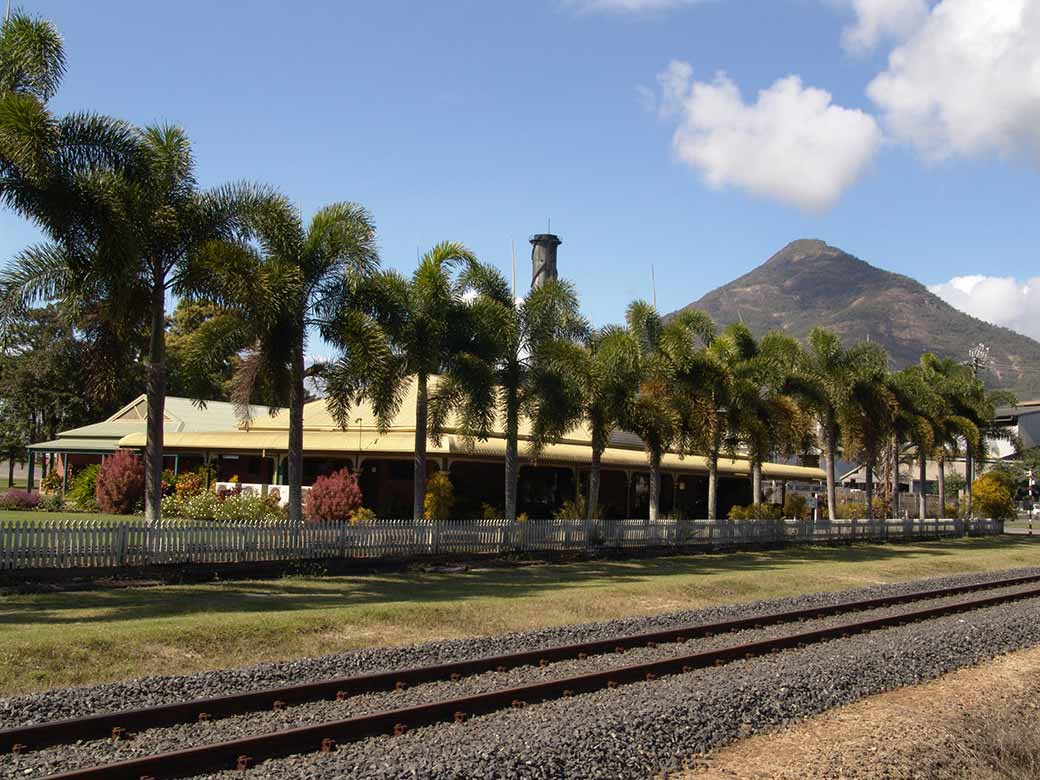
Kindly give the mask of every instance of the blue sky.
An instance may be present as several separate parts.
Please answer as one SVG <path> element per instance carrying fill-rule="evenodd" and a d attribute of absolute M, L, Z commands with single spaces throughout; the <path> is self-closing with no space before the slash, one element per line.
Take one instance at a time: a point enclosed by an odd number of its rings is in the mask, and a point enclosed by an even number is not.
<path fill-rule="evenodd" d="M 516 241 L 521 289 L 529 275 L 529 234 L 551 229 L 561 235 L 560 274 L 577 281 L 586 313 L 598 324 L 618 319 L 632 297 L 650 297 L 649 264 L 655 266 L 659 309 L 669 312 L 749 270 L 794 238 L 816 236 L 882 267 L 913 276 L 975 313 L 1040 337 L 1040 286 L 1038 194 L 1040 86 L 1017 76 L 1039 66 L 1039 0 L 552 0 L 437 2 L 179 2 L 23 0 L 23 9 L 52 19 L 65 37 L 70 70 L 53 107 L 59 111 L 93 109 L 145 124 L 164 120 L 184 125 L 193 139 L 203 185 L 243 178 L 270 183 L 294 199 L 306 215 L 332 200 L 357 200 L 376 215 L 384 264 L 409 272 L 417 252 L 442 239 L 459 239 L 508 273 L 510 241 Z M 9 212 L 0 212 L 0 257 L 9 258 L 36 237 L 34 229 Z M 964 25 L 975 32 L 952 64 L 943 61 Z"/>

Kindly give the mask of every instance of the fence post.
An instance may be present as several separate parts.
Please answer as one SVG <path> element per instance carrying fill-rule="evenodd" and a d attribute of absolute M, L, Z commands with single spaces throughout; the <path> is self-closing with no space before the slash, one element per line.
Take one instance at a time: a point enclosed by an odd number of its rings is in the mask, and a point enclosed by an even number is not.
<path fill-rule="evenodd" d="M 121 523 L 118 530 L 119 534 L 118 550 L 117 557 L 118 563 L 117 565 L 121 567 L 126 565 L 127 553 L 128 553 L 129 527 L 127 523 Z"/>

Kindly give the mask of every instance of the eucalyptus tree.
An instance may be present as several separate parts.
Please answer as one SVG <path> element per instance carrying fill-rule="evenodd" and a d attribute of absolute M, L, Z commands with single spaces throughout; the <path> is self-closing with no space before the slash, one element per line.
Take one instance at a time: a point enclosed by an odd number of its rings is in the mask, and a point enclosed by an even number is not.
<path fill-rule="evenodd" d="M 105 167 L 75 164 L 54 172 L 60 183 L 44 182 L 37 192 L 31 183 L 12 196 L 19 209 L 50 230 L 52 241 L 26 248 L 0 279 L 6 301 L 21 305 L 60 299 L 76 318 L 86 307 L 100 305 L 128 331 L 141 327 L 149 334 L 146 356 L 147 419 L 145 457 L 145 519 L 155 522 L 160 516 L 164 408 L 166 392 L 165 336 L 167 295 L 182 293 L 195 249 L 212 240 L 232 241 L 244 225 L 244 218 L 267 194 L 255 186 L 240 185 L 201 190 L 197 184 L 190 141 L 179 127 L 165 125 L 132 131 L 133 147 L 121 163 Z M 64 230 L 50 208 L 55 204 L 47 188 L 63 190 L 62 196 L 76 199 L 70 211 L 76 230 Z"/>
<path fill-rule="evenodd" d="M 331 412 L 341 425 L 348 423 L 350 406 L 362 397 L 368 398 L 381 428 L 388 430 L 413 384 L 416 392 L 415 408 L 413 518 L 422 519 L 424 511 L 428 439 L 436 443 L 453 414 L 460 430 L 476 438 L 486 439 L 494 426 L 496 405 L 493 359 L 500 342 L 493 329 L 501 324 L 495 317 L 497 310 L 482 300 L 467 302 L 459 272 L 477 261 L 472 252 L 459 242 L 441 242 L 424 255 L 410 278 L 393 271 L 380 271 L 358 287 L 356 300 L 359 306 L 334 313 L 323 332 L 326 338 L 343 348 L 344 356 L 325 371 L 324 379 Z M 463 386 L 470 392 L 459 393 Z"/>
<path fill-rule="evenodd" d="M 684 310 L 665 322 L 651 304 L 638 300 L 630 304 L 626 312 L 627 336 L 631 341 L 630 349 L 635 358 L 634 367 L 638 380 L 635 391 L 625 402 L 621 416 L 625 428 L 638 435 L 643 442 L 649 465 L 649 520 L 657 520 L 660 483 L 660 465 L 666 451 L 673 450 L 681 454 L 686 453 L 700 436 L 705 420 L 709 420 L 712 401 L 697 383 L 701 373 L 694 368 L 699 354 L 714 340 L 714 325 L 708 315 L 696 310 Z"/>
<path fill-rule="evenodd" d="M 598 518 L 603 453 L 609 445 L 611 433 L 624 424 L 626 404 L 630 402 L 639 386 L 638 353 L 635 342 L 621 326 L 610 325 L 600 329 L 591 330 L 580 340 L 558 340 L 544 345 L 541 351 L 542 361 L 549 369 L 543 376 L 552 378 L 553 382 L 541 382 L 539 388 L 541 403 L 532 430 L 534 450 L 548 441 L 550 433 L 555 434 L 583 424 L 589 432 L 591 448 L 587 505 L 587 518 Z"/>
<path fill-rule="evenodd" d="M 200 299 L 212 299 L 223 306 L 222 314 L 205 323 L 198 335 L 204 347 L 197 356 L 205 377 L 208 360 L 222 361 L 237 344 L 243 353 L 232 378 L 231 396 L 241 416 L 248 420 L 257 395 L 288 407 L 287 481 L 289 488 L 289 522 L 302 524 L 303 421 L 307 344 L 313 328 L 332 338 L 343 332 L 338 326 L 359 314 L 358 293 L 379 269 L 374 222 L 367 209 L 353 202 L 336 202 L 317 211 L 306 225 L 297 209 L 282 197 L 271 195 L 251 210 L 245 228 L 250 241 L 210 241 L 194 252 L 190 279 L 193 294 Z M 360 384 L 371 367 L 364 353 L 356 349 L 339 361 L 338 382 Z"/>
<path fill-rule="evenodd" d="M 552 279 L 530 290 L 522 300 L 516 299 L 503 275 L 492 266 L 470 260 L 460 276 L 460 285 L 477 295 L 470 305 L 490 327 L 488 333 L 495 345 L 490 355 L 491 371 L 467 375 L 449 374 L 439 382 L 438 402 L 434 407 L 434 428 L 443 427 L 446 415 L 467 398 L 474 407 L 482 407 L 490 397 L 494 411 L 504 422 L 505 446 L 505 474 L 504 497 L 506 520 L 516 520 L 519 428 L 522 417 L 529 419 L 535 432 L 531 446 L 535 455 L 546 444 L 562 437 L 567 432 L 566 397 L 557 391 L 564 381 L 559 364 L 549 359 L 553 351 L 582 337 L 589 328 L 580 313 L 576 290 L 569 282 Z M 482 418 L 476 431 L 464 431 L 466 435 L 481 434 Z M 477 384 L 478 380 L 491 381 L 491 386 Z"/>

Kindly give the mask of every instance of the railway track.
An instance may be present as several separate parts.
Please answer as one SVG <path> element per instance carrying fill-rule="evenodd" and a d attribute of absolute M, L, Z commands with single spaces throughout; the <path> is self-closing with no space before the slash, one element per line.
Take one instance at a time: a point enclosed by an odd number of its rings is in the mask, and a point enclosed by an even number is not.
<path fill-rule="evenodd" d="M 158 780 L 229 768 L 248 768 L 263 760 L 298 753 L 335 750 L 338 744 L 386 734 L 401 734 L 410 729 L 445 722 L 460 721 L 508 707 L 515 707 L 684 672 L 910 622 L 1040 596 L 1039 575 L 836 604 L 586 642 L 381 673 L 359 675 L 184 702 L 50 722 L 0 731 L 0 752 L 22 752 L 84 740 L 128 738 L 133 732 L 329 699 L 345 699 L 358 694 L 395 689 L 517 667 L 539 665 L 666 643 L 676 643 L 725 633 L 865 611 L 989 590 L 1037 585 L 1028 588 L 821 628 L 650 661 L 493 691 L 220 742 L 50 775 L 49 780 Z"/>

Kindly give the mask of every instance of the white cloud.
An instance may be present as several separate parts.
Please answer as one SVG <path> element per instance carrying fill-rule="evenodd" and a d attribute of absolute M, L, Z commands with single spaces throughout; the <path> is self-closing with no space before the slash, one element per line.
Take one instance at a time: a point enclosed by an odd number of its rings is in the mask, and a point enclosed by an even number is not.
<path fill-rule="evenodd" d="M 722 72 L 711 83 L 694 81 L 692 67 L 686 62 L 674 61 L 658 76 L 661 116 L 676 118 L 679 123 L 672 140 L 677 158 L 699 171 L 708 185 L 717 188 L 732 186 L 810 211 L 820 211 L 830 207 L 863 172 L 880 145 L 881 133 L 874 119 L 866 113 L 833 104 L 831 94 L 821 89 L 804 86 L 798 76 L 787 76 L 759 93 L 755 103 L 745 103 L 738 86 Z"/>
<path fill-rule="evenodd" d="M 855 23 L 843 30 L 843 46 L 852 53 L 864 53 L 871 50 L 884 40 L 902 40 L 909 36 L 927 19 L 929 10 L 928 0 L 830 0 L 830 4 L 850 9 L 855 14 Z"/>
<path fill-rule="evenodd" d="M 562 0 L 563 6 L 575 9 L 581 12 L 605 12 L 638 13 L 670 10 L 676 8 L 698 4 L 706 0 Z"/>
<path fill-rule="evenodd" d="M 1040 276 L 1021 283 L 1012 277 L 997 277 L 981 275 L 958 276 L 945 283 L 929 286 L 929 290 L 956 308 L 990 323 L 1006 327 L 1036 339 L 1040 339 Z"/>
<path fill-rule="evenodd" d="M 886 70 L 869 83 L 868 94 L 882 111 L 887 129 L 895 138 L 914 146 L 928 159 L 995 153 L 1009 156 L 1025 152 L 1040 162 L 1040 21 L 1040 0 L 942 0 L 918 29 L 890 55 Z"/>

